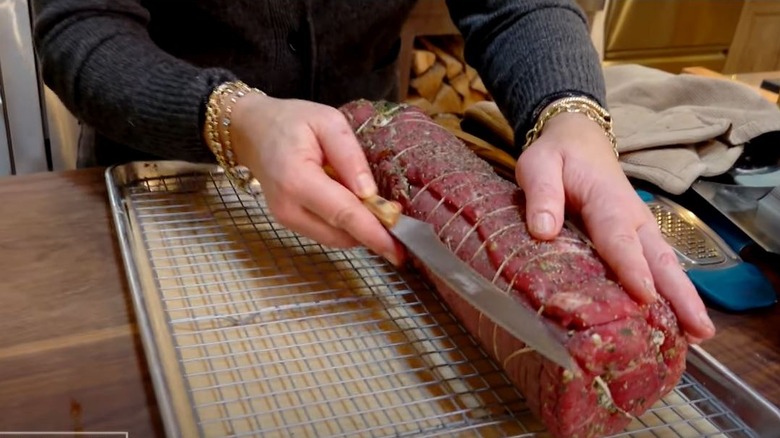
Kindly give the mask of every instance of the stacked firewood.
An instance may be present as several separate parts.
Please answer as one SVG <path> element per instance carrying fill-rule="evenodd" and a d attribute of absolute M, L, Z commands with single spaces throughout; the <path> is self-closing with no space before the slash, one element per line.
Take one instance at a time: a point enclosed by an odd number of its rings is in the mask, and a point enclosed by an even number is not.
<path fill-rule="evenodd" d="M 466 63 L 463 51 L 463 38 L 459 35 L 452 36 L 420 37 L 416 38 L 411 66 L 409 86 L 406 101 L 419 107 L 438 121 L 455 123 L 461 119 L 465 110 L 475 102 L 492 99 L 475 69 Z"/>

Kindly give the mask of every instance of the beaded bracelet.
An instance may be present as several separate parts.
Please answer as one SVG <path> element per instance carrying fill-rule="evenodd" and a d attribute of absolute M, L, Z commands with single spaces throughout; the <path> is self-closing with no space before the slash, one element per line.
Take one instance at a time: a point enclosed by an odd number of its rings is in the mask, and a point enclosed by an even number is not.
<path fill-rule="evenodd" d="M 584 97 L 568 97 L 556 101 L 547 107 L 534 126 L 526 135 L 526 142 L 521 149 L 524 151 L 540 136 L 545 125 L 550 119 L 559 114 L 565 112 L 574 112 L 583 114 L 596 123 L 603 129 L 605 135 L 611 143 L 616 158 L 619 158 L 616 138 L 613 132 L 611 115 L 598 104 L 592 100 Z"/>
<path fill-rule="evenodd" d="M 250 87 L 242 81 L 232 81 L 220 84 L 210 94 L 207 104 L 204 131 L 204 136 L 207 144 L 214 155 L 220 167 L 224 169 L 226 176 L 235 186 L 252 194 L 258 194 L 260 189 L 259 184 L 247 167 L 238 164 L 231 143 L 230 130 L 232 111 L 235 104 L 240 98 L 252 93 L 266 95 L 258 89 Z"/>

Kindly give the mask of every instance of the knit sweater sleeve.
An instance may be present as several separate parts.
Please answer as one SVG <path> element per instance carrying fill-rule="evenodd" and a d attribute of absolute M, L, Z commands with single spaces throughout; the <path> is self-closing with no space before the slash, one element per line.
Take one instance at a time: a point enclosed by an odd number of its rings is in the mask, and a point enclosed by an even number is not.
<path fill-rule="evenodd" d="M 195 160 L 212 160 L 201 134 L 204 103 L 213 87 L 222 81 L 235 79 L 230 71 L 214 68 L 200 68 L 172 56 L 155 45 L 146 31 L 150 13 L 136 0 L 33 0 L 34 22 L 34 42 L 41 65 L 44 82 L 57 94 L 72 113 L 111 140 L 164 158 Z"/>
<path fill-rule="evenodd" d="M 513 126 L 517 143 L 522 143 L 528 131 L 543 108 L 554 99 L 569 94 L 589 96 L 605 107 L 606 103 L 604 79 L 598 55 L 591 41 L 585 16 L 573 0 L 530 0 L 516 1 L 494 0 L 447 0 L 451 17 L 464 36 L 466 61 L 478 71 L 496 103 Z"/>

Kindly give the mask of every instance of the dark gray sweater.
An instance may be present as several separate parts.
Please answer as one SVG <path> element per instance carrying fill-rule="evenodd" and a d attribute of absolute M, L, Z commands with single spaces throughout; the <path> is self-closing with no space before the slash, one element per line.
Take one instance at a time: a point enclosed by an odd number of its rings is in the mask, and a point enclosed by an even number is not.
<path fill-rule="evenodd" d="M 33 0 L 35 42 L 45 82 L 77 117 L 97 130 L 99 164 L 151 157 L 200 161 L 213 160 L 201 136 L 205 102 L 212 88 L 222 81 L 239 78 L 275 97 L 305 99 L 337 106 L 355 98 L 396 99 L 396 69 L 400 30 L 415 1 L 409 0 Z M 598 57 L 588 35 L 585 17 L 572 0 L 447 0 L 451 16 L 466 40 L 466 60 L 478 70 L 486 85 L 522 139 L 540 108 L 552 99 L 567 93 L 587 94 L 605 105 L 603 80 Z"/>

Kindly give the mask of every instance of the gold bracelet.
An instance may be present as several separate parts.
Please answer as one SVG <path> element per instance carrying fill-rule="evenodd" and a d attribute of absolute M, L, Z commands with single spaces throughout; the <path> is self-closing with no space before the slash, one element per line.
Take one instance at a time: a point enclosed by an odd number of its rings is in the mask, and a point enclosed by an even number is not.
<path fill-rule="evenodd" d="M 559 114 L 565 112 L 574 112 L 583 114 L 596 123 L 603 129 L 605 135 L 609 140 L 616 158 L 619 158 L 616 138 L 613 132 L 611 115 L 605 109 L 592 100 L 584 97 L 568 97 L 556 101 L 549 105 L 542 115 L 539 118 L 535 125 L 526 135 L 526 142 L 521 149 L 524 151 L 540 136 L 545 125 L 550 119 Z"/>
<path fill-rule="evenodd" d="M 226 176 L 235 186 L 252 194 L 257 195 L 260 189 L 259 184 L 248 169 L 237 162 L 232 146 L 230 134 L 230 129 L 233 106 L 242 97 L 252 93 L 265 94 L 257 88 L 253 88 L 241 81 L 224 82 L 214 89 L 209 97 L 206 110 L 206 117 L 204 129 L 204 137 L 218 164 L 225 172 Z"/>

